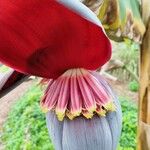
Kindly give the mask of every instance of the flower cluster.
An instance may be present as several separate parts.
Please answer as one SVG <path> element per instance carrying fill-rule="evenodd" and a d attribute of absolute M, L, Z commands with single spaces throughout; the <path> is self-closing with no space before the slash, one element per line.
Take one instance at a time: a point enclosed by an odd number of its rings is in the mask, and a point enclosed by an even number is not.
<path fill-rule="evenodd" d="M 90 118 L 92 118 L 94 114 L 98 114 L 100 116 L 105 116 L 105 114 L 109 111 L 115 111 L 115 106 L 113 102 L 113 99 L 110 93 L 105 89 L 105 85 L 97 79 L 97 75 L 100 76 L 98 73 L 91 71 L 85 69 L 79 68 L 77 69 L 70 69 L 65 72 L 65 73 L 55 80 L 50 80 L 46 91 L 44 96 L 41 101 L 41 105 L 44 110 L 48 111 L 53 110 L 56 114 L 58 118 L 58 120 L 62 121 L 66 115 L 71 120 L 78 116 L 82 115 L 89 119 Z"/>

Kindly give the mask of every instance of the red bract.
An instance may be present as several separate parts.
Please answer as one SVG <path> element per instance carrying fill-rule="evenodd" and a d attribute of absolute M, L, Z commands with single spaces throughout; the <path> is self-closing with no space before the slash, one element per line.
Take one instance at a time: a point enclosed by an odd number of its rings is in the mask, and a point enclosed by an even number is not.
<path fill-rule="evenodd" d="M 88 20 L 54 0 L 43 0 L 42 2 L 39 0 L 32 0 L 28 1 L 22 0 L 0 0 L 0 61 L 17 70 L 25 73 L 39 76 L 47 78 L 56 78 L 67 70 L 73 68 L 85 68 L 90 70 L 94 70 L 103 65 L 107 61 L 109 60 L 111 53 L 111 47 L 110 43 L 108 39 L 104 33 L 101 27 Z"/>

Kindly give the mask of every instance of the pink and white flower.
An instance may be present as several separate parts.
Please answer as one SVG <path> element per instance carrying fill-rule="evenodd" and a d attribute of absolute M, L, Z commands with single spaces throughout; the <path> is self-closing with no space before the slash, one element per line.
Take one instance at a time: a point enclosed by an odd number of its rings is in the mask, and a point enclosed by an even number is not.
<path fill-rule="evenodd" d="M 41 101 L 41 105 L 43 109 L 48 111 L 53 110 L 56 114 L 58 118 L 58 120 L 62 121 L 66 115 L 71 120 L 78 116 L 82 115 L 87 118 L 91 118 L 96 114 L 100 116 L 105 116 L 105 114 L 109 111 L 115 111 L 115 106 L 113 103 L 113 99 L 111 95 L 105 88 L 103 84 L 97 79 L 97 75 L 100 76 L 96 71 L 93 75 L 92 71 L 91 71 L 81 68 L 77 68 L 79 69 L 70 69 L 65 72 L 65 73 L 55 80 L 50 81 L 46 90 L 45 95 Z"/>

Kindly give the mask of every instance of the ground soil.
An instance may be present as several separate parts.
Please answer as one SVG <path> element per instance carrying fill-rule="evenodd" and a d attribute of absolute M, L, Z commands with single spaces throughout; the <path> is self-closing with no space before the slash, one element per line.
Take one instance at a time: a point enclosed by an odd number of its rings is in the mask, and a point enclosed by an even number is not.
<path fill-rule="evenodd" d="M 125 97 L 126 97 L 131 100 L 137 103 L 138 103 L 138 92 L 134 92 L 130 91 L 128 87 L 128 83 L 123 82 L 119 81 L 108 81 L 116 92 L 118 96 Z"/>

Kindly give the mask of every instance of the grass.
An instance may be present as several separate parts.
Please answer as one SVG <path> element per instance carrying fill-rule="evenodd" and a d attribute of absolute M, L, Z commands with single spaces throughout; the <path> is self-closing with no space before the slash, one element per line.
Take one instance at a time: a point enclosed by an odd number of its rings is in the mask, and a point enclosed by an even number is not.
<path fill-rule="evenodd" d="M 36 86 L 32 86 L 29 90 L 15 105 L 11 111 L 7 120 L 4 126 L 4 132 L 2 136 L 2 139 L 5 145 L 5 150 L 42 150 L 54 150 L 53 145 L 50 140 L 48 134 L 47 128 L 46 127 L 45 116 L 41 111 L 39 104 L 39 101 L 42 94 L 40 87 Z M 122 106 L 123 114 L 123 125 L 122 134 L 118 150 L 134 150 L 136 146 L 136 142 L 135 137 L 136 137 L 137 117 L 137 110 L 136 106 L 125 98 L 121 98 L 120 97 Z"/>
<path fill-rule="evenodd" d="M 39 104 L 39 101 L 42 93 L 40 88 L 37 86 L 33 86 L 18 102 L 13 108 L 9 115 L 8 119 L 4 126 L 4 133 L 2 136 L 5 146 L 5 150 L 53 150 L 53 146 L 49 138 L 47 129 L 46 127 L 45 116 L 41 111 Z"/>
<path fill-rule="evenodd" d="M 131 101 L 133 100 L 128 100 L 127 98 L 121 97 L 120 100 L 122 106 L 123 120 L 123 124 L 122 133 L 120 141 L 119 150 L 135 150 L 136 148 L 136 139 L 137 123 L 137 106 Z"/>

